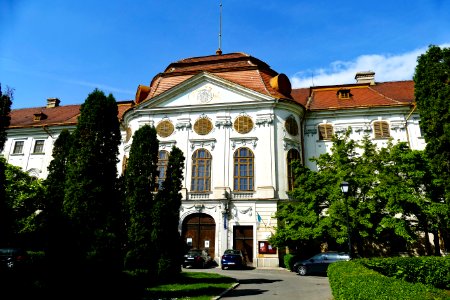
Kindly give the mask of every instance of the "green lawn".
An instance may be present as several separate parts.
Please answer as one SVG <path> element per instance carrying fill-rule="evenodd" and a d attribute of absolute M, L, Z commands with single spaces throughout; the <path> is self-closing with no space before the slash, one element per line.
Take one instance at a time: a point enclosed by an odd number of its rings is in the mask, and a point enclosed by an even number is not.
<path fill-rule="evenodd" d="M 212 297 L 219 296 L 224 291 L 232 286 L 236 281 L 235 279 L 217 274 L 211 273 L 187 272 L 182 272 L 176 283 L 164 284 L 149 288 L 146 288 L 143 299 L 194 299 L 198 300 L 203 299 L 211 299 Z"/>

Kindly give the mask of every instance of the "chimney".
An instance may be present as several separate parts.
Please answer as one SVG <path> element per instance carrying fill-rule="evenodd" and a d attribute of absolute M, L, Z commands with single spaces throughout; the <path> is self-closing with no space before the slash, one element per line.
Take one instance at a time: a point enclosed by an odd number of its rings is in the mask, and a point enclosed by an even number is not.
<path fill-rule="evenodd" d="M 375 72 L 371 71 L 366 71 L 364 72 L 357 72 L 355 76 L 357 83 L 370 83 L 371 85 L 375 85 Z"/>
<path fill-rule="evenodd" d="M 48 98 L 47 101 L 47 108 L 51 108 L 58 107 L 60 103 L 60 100 L 57 98 Z"/>

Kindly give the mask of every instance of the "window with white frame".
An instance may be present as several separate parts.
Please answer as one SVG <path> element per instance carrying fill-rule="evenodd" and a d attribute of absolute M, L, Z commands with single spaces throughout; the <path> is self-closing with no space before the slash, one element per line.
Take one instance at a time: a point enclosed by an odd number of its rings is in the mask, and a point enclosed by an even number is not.
<path fill-rule="evenodd" d="M 205 149 L 198 149 L 193 153 L 192 158 L 192 165 L 191 192 L 209 192 L 211 188 L 211 167 L 212 157 L 209 151 Z"/>
<path fill-rule="evenodd" d="M 33 150 L 33 154 L 43 154 L 44 152 L 44 146 L 45 140 L 36 140 L 34 146 Z"/>
<path fill-rule="evenodd" d="M 234 191 L 254 191 L 254 154 L 249 148 L 243 147 L 236 150 L 234 154 Z"/>
<path fill-rule="evenodd" d="M 24 141 L 15 141 L 13 150 L 13 154 L 22 154 L 23 152 Z"/>

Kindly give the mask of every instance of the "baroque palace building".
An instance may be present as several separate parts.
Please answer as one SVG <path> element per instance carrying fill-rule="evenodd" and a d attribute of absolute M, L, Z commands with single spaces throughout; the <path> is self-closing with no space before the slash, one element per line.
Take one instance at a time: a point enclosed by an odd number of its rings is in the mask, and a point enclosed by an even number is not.
<path fill-rule="evenodd" d="M 156 127 L 159 141 L 159 180 L 163 180 L 165 168 L 171 148 L 175 145 L 183 151 L 186 158 L 182 191 L 183 199 L 180 211 L 179 231 L 188 245 L 195 248 L 207 248 L 217 262 L 224 250 L 230 248 L 241 249 L 255 267 L 279 266 L 279 252 L 268 243 L 269 237 L 275 233 L 277 222 L 275 215 L 278 202 L 288 200 L 288 191 L 292 188 L 293 178 L 289 165 L 292 160 L 299 159 L 311 169 L 317 168 L 309 159 L 331 150 L 331 135 L 345 131 L 350 126 L 352 139 L 359 140 L 367 133 L 381 147 L 390 139 L 407 142 L 412 149 L 424 149 L 425 143 L 420 132 L 419 117 L 414 100 L 414 85 L 413 81 L 376 82 L 373 72 L 356 73 L 356 83 L 350 84 L 292 89 L 288 77 L 271 69 L 265 62 L 244 53 L 222 54 L 218 51 L 215 55 L 184 59 L 170 64 L 163 72 L 156 75 L 148 85 L 138 85 L 135 100 L 118 102 L 122 133 L 118 169 L 120 174 L 126 164 L 134 133 L 145 123 Z M 52 146 L 62 129 L 74 130 L 81 105 L 60 105 L 60 99 L 50 98 L 46 106 L 13 110 L 3 155 L 9 163 L 20 167 L 35 177 L 46 178 L 48 165 L 52 158 Z"/>

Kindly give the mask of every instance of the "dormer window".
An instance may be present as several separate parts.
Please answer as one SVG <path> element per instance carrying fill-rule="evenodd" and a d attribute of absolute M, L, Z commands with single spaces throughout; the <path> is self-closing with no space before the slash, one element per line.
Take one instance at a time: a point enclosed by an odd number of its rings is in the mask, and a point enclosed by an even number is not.
<path fill-rule="evenodd" d="M 48 117 L 43 113 L 42 112 L 34 114 L 34 121 L 40 121 L 45 119 Z"/>
<path fill-rule="evenodd" d="M 351 96 L 350 89 L 341 89 L 337 91 L 337 95 L 339 99 L 349 99 Z"/>

